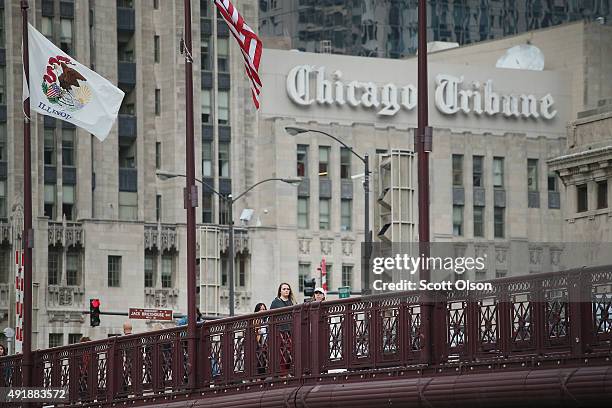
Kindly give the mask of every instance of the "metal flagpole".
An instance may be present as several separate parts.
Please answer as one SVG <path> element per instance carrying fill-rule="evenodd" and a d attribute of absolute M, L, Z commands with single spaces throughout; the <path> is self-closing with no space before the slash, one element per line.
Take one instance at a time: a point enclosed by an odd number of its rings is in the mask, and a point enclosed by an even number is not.
<path fill-rule="evenodd" d="M 429 184 L 429 154 L 432 150 L 432 129 L 428 125 L 428 88 L 427 59 L 427 6 L 425 0 L 419 0 L 418 11 L 418 122 L 415 137 L 415 143 L 418 159 L 418 191 L 419 255 L 427 259 L 430 253 L 430 245 Z M 430 292 L 426 290 L 422 304 L 422 328 L 425 339 L 423 352 L 426 359 L 433 363 L 435 359 L 436 348 L 432 343 L 433 339 L 432 335 L 433 329 L 433 300 Z M 430 281 L 430 272 L 425 262 L 420 269 L 420 279 Z"/>
<path fill-rule="evenodd" d="M 24 182 L 23 186 L 24 200 L 24 228 L 22 237 L 23 241 L 22 247 L 25 253 L 24 266 L 23 335 L 23 362 L 22 364 L 23 386 L 28 387 L 32 385 L 32 368 L 33 364 L 32 357 L 32 267 L 32 251 L 34 240 L 34 232 L 32 228 L 32 202 L 31 159 L 30 126 L 30 99 L 29 97 L 23 102 L 24 120 L 24 131 L 23 135 L 24 145 Z M 29 58 L 28 35 L 28 10 L 29 6 L 27 0 L 21 0 L 22 19 L 23 65 L 25 79 L 28 85 L 28 93 L 29 91 Z"/>
<path fill-rule="evenodd" d="M 196 282 L 195 263 L 196 259 L 195 214 L 195 209 L 198 205 L 198 192 L 195 183 L 194 129 L 193 118 L 193 92 L 192 65 L 193 61 L 192 54 L 191 21 L 191 0 L 184 0 L 185 36 L 184 41 L 185 63 L 186 97 L 186 185 L 184 196 L 187 215 L 187 305 L 188 324 L 187 331 L 188 374 L 188 388 L 194 388 L 196 384 L 196 294 Z"/>

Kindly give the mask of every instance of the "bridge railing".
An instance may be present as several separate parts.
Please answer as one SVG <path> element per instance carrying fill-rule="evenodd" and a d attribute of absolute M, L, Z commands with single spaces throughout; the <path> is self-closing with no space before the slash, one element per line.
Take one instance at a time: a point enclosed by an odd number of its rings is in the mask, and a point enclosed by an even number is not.
<path fill-rule="evenodd" d="M 516 361 L 531 361 L 567 357 L 581 357 L 610 351 L 612 339 L 612 266 L 493 280 L 491 290 L 438 292 L 429 297 L 423 292 L 402 292 L 324 302 L 318 302 L 197 324 L 196 368 L 189 365 L 186 326 L 36 351 L 34 355 L 34 381 L 37 386 L 68 388 L 71 402 L 107 401 L 186 391 L 190 369 L 197 370 L 197 388 L 201 389 L 275 378 L 314 376 L 340 370 L 352 371 L 390 367 L 416 367 Z M 21 355 L 0 359 L 0 386 L 17 386 L 21 384 Z M 431 335 L 423 331 L 424 307 L 433 307 Z M 426 353 L 425 345 L 432 345 L 432 357 Z"/>

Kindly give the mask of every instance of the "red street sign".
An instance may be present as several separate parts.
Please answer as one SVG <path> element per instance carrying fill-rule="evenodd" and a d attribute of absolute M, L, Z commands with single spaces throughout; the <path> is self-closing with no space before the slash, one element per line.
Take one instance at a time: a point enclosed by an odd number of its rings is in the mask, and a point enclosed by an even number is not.
<path fill-rule="evenodd" d="M 172 310 L 162 309 L 153 309 L 133 308 L 129 308 L 129 319 L 139 319 L 158 320 L 171 321 L 173 316 Z"/>

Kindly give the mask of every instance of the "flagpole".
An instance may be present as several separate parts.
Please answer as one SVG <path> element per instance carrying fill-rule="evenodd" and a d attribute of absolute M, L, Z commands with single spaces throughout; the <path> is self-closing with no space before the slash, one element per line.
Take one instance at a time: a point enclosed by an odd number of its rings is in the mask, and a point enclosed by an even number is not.
<path fill-rule="evenodd" d="M 32 227 L 32 192 L 31 169 L 30 111 L 30 97 L 23 102 L 24 122 L 24 147 L 24 155 L 23 159 L 24 167 L 24 182 L 23 186 L 24 202 L 24 229 L 22 235 L 23 247 L 25 254 L 24 264 L 23 341 L 23 361 L 22 366 L 23 386 L 28 387 L 32 385 L 32 369 L 33 365 L 32 354 L 32 253 L 34 234 Z M 24 73 L 29 95 L 29 79 L 28 12 L 29 5 L 27 0 L 21 0 L 22 20 L 22 30 L 23 52 L 22 56 Z"/>
<path fill-rule="evenodd" d="M 186 187 L 184 196 L 187 215 L 187 312 L 188 317 L 187 340 L 189 368 L 188 375 L 188 388 L 194 388 L 196 384 L 196 352 L 195 348 L 196 340 L 196 308 L 195 304 L 196 286 L 195 261 L 196 253 L 195 230 L 195 209 L 198 205 L 198 192 L 195 183 L 194 133 L 193 112 L 193 89 L 192 64 L 191 7 L 191 0 L 184 0 L 185 36 L 184 42 L 185 60 L 186 99 Z"/>

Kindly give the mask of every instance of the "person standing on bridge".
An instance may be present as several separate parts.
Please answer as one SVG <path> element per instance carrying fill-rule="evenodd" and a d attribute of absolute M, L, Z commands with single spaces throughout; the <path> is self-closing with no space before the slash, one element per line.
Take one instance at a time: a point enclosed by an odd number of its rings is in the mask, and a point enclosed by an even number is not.
<path fill-rule="evenodd" d="M 290 368 L 292 361 L 292 348 L 291 323 L 280 324 L 278 328 L 279 335 L 280 357 L 279 362 L 281 375 L 286 376 Z M 277 293 L 277 297 L 271 302 L 270 310 L 278 308 L 289 307 L 295 305 L 296 301 L 292 291 L 291 286 L 287 283 L 280 283 Z"/>
<path fill-rule="evenodd" d="M 324 301 L 326 298 L 326 292 L 322 287 L 318 287 L 316 288 L 315 288 L 313 296 L 311 301 L 318 302 Z"/>

